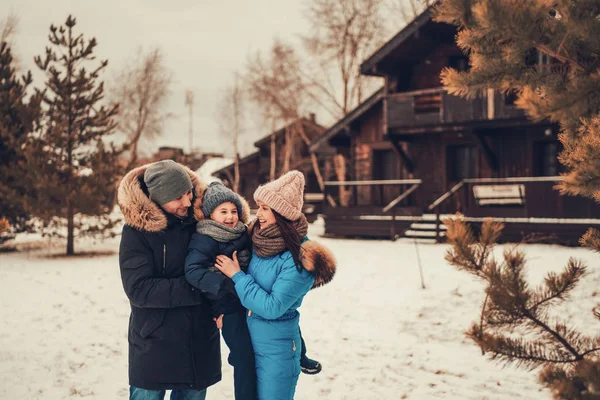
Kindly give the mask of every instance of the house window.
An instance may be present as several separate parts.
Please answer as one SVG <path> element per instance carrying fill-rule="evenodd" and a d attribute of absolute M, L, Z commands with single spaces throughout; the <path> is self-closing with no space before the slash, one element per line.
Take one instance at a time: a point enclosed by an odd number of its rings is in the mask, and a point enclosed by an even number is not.
<path fill-rule="evenodd" d="M 456 55 L 454 56 L 450 56 L 448 59 L 448 66 L 460 72 L 468 71 L 470 68 L 469 61 L 468 57 L 467 57 L 463 55 Z"/>
<path fill-rule="evenodd" d="M 393 150 L 374 150 L 373 155 L 373 175 L 375 180 L 386 180 L 399 179 L 399 165 L 398 158 Z"/>
<path fill-rule="evenodd" d="M 537 67 L 549 65 L 552 63 L 552 58 L 548 55 L 539 51 L 535 48 L 531 48 L 528 52 L 525 57 L 525 61 L 526 65 L 531 66 L 539 66 Z"/>
<path fill-rule="evenodd" d="M 535 152 L 534 156 L 535 164 L 535 169 L 536 176 L 555 176 L 559 174 L 558 153 L 558 142 L 545 142 L 535 144 Z"/>
<path fill-rule="evenodd" d="M 510 105 L 510 106 L 514 105 L 514 104 L 517 99 L 517 92 L 513 90 L 511 90 L 506 93 L 504 97 L 505 103 L 505 105 Z"/>
<path fill-rule="evenodd" d="M 475 176 L 475 148 L 472 146 L 466 146 L 449 146 L 447 149 L 447 169 L 449 182 L 457 182 L 463 179 L 472 178 Z"/>

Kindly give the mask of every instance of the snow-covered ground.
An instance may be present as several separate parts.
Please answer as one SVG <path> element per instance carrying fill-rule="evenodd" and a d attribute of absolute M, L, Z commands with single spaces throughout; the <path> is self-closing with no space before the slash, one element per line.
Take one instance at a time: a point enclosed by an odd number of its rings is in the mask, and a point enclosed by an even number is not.
<path fill-rule="evenodd" d="M 321 360 L 324 370 L 316 376 L 301 375 L 296 396 L 298 400 L 327 399 L 548 399 L 550 394 L 539 389 L 535 373 L 499 365 L 482 356 L 480 350 L 462 334 L 478 316 L 483 297 L 481 284 L 465 273 L 456 271 L 443 260 L 447 245 L 418 244 L 426 288 L 422 290 L 415 244 L 410 241 L 370 241 L 317 238 L 322 227 L 318 222 L 310 227 L 310 235 L 330 247 L 338 258 L 338 274 L 332 283 L 309 293 L 301 309 L 301 325 L 311 357 Z M 120 282 L 117 253 L 118 238 L 104 243 L 80 243 L 79 247 L 101 252 L 93 257 L 48 257 L 49 248 L 0 255 L 0 399 L 67 399 L 83 397 L 102 399 L 127 399 L 127 326 L 129 307 Z M 574 292 L 573 300 L 561 309 L 561 317 L 592 332 L 597 326 L 590 310 L 600 300 L 596 297 L 600 279 L 600 257 L 586 250 L 544 245 L 528 245 L 523 247 L 527 254 L 532 282 L 540 282 L 545 272 L 562 268 L 570 256 L 585 260 L 591 273 Z M 223 381 L 209 389 L 208 400 L 232 399 L 232 370 L 226 362 L 227 350 L 223 345 Z"/>

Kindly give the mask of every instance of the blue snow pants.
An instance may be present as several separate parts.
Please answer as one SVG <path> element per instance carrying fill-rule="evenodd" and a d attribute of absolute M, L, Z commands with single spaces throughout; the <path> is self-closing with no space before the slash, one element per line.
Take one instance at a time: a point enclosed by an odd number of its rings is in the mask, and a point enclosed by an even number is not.
<path fill-rule="evenodd" d="M 299 313 L 295 311 L 276 320 L 267 320 L 255 314 L 248 312 L 247 322 L 254 350 L 257 376 L 258 400 L 293 400 L 300 371 L 301 340 L 299 328 Z"/>

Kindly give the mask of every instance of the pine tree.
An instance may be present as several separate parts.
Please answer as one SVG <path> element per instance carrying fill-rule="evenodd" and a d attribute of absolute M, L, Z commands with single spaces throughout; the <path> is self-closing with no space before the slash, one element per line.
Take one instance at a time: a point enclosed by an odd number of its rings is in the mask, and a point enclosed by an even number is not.
<path fill-rule="evenodd" d="M 39 96 L 33 96 L 26 102 L 26 91 L 32 81 L 31 72 L 19 78 L 16 74 L 10 47 L 5 42 L 0 44 L 0 219 L 4 218 L 6 223 L 10 223 L 13 230 L 20 231 L 24 230 L 29 219 L 25 204 L 25 196 L 32 195 L 28 181 L 26 162 L 23 150 L 39 116 Z"/>
<path fill-rule="evenodd" d="M 504 224 L 488 219 L 484 221 L 478 239 L 462 217 L 443 220 L 447 228 L 447 239 L 451 246 L 446 255 L 446 260 L 458 269 L 465 271 L 484 281 L 486 285 L 486 295 L 479 320 L 465 333 L 492 359 L 532 369 L 542 367 L 539 377 L 541 383 L 552 390 L 556 399 L 600 399 L 600 336 L 589 336 L 580 332 L 566 321 L 552 315 L 552 309 L 568 299 L 570 293 L 586 273 L 586 266 L 572 258 L 561 273 L 548 273 L 542 285 L 533 289 L 526 279 L 526 256 L 516 247 L 504 251 L 502 263 L 493 257 L 493 250 Z M 600 321 L 600 313 L 596 310 L 593 315 Z"/>
<path fill-rule="evenodd" d="M 448 68 L 442 72 L 442 81 L 450 93 L 471 98 L 490 88 L 503 92 L 514 92 L 517 96 L 516 104 L 533 120 L 548 120 L 559 124 L 561 129 L 559 138 L 564 148 L 558 159 L 567 169 L 559 186 L 562 194 L 588 196 L 600 202 L 600 105 L 600 1 L 596 0 L 441 0 L 436 10 L 436 20 L 458 26 L 457 44 L 470 59 L 470 70 L 461 72 Z M 507 254 L 502 265 L 478 262 L 481 250 L 469 254 L 466 248 L 481 248 L 481 239 L 478 243 L 467 230 L 460 228 L 454 234 L 452 263 L 480 276 L 488 281 L 488 300 L 484 306 L 481 326 L 472 328 L 469 335 L 496 358 L 532 367 L 543 366 L 539 381 L 552 390 L 556 399 L 600 399 L 600 338 L 590 338 L 560 322 L 551 323 L 546 313 L 550 307 L 564 298 L 580 280 L 585 268 L 573 259 L 562 274 L 548 276 L 545 286 L 537 290 L 530 290 L 522 272 L 526 262 L 521 253 Z M 581 240 L 582 244 L 600 252 L 600 232 L 591 228 Z M 533 341 L 519 340 L 501 335 L 517 327 L 538 337 Z"/>
<path fill-rule="evenodd" d="M 47 79 L 44 90 L 40 91 L 44 112 L 43 122 L 39 134 L 35 135 L 28 152 L 29 170 L 34 179 L 34 188 L 39 195 L 30 207 L 43 222 L 47 233 L 62 237 L 66 220 L 67 255 L 74 255 L 74 237 L 86 234 L 111 234 L 114 222 L 109 217 L 113 204 L 116 182 L 121 172 L 117 158 L 119 153 L 112 144 L 106 143 L 116 126 L 113 119 L 117 113 L 117 106 L 106 107 L 102 104 L 104 96 L 104 85 L 99 80 L 100 72 L 107 66 L 108 61 L 101 61 L 94 69 L 86 70 L 86 66 L 95 59 L 93 52 L 96 45 L 96 39 L 84 40 L 83 35 L 74 33 L 76 19 L 69 15 L 63 27 L 50 26 L 49 39 L 51 46 L 47 47 L 45 57 L 37 56 L 35 61 L 39 68 L 45 72 Z"/>
<path fill-rule="evenodd" d="M 600 48 L 600 0 L 532 0 L 524 2 L 517 0 L 442 0 L 436 11 L 436 20 L 458 26 L 457 44 L 470 58 L 470 70 L 461 72 L 448 68 L 442 72 L 442 80 L 449 92 L 471 98 L 490 88 L 505 92 L 517 92 L 516 105 L 524 110 L 534 120 L 546 119 L 560 124 L 561 130 L 559 138 L 564 146 L 560 161 L 569 169 L 561 186 L 562 193 L 587 196 L 600 200 L 600 165 L 595 161 L 600 153 Z"/>

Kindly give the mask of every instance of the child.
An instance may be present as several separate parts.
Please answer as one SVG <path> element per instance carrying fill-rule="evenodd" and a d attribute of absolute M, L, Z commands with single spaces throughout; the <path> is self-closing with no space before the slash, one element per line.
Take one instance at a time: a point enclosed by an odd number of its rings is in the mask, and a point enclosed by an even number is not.
<path fill-rule="evenodd" d="M 257 400 L 254 353 L 246 323 L 246 313 L 235 292 L 233 282 L 214 267 L 216 256 L 221 254 L 231 256 L 236 250 L 241 268 L 247 268 L 251 255 L 251 242 L 245 224 L 249 214 L 249 206 L 239 196 L 219 182 L 214 182 L 205 190 L 202 205 L 202 210 L 206 219 L 199 221 L 190 242 L 185 263 L 185 275 L 188 282 L 202 291 L 211 302 L 213 314 L 217 319 L 217 326 L 222 325 L 222 335 L 230 351 L 228 362 L 234 369 L 234 388 L 236 400 Z"/>
<path fill-rule="evenodd" d="M 236 294 L 233 282 L 214 267 L 217 255 L 225 255 L 231 258 L 235 250 L 241 268 L 246 269 L 251 257 L 251 242 L 244 223 L 248 221 L 249 207 L 242 198 L 219 182 L 213 182 L 204 193 L 202 209 L 206 219 L 197 222 L 196 232 L 191 238 L 185 265 L 186 278 L 190 284 L 201 290 L 211 302 L 214 315 L 222 325 L 223 338 L 230 350 L 228 361 L 234 369 L 235 400 L 256 399 L 256 375 L 253 351 L 246 322 L 246 311 L 241 304 Z M 302 372 L 310 374 L 315 374 L 321 371 L 321 364 L 306 357 L 304 345 L 302 351 Z"/>

